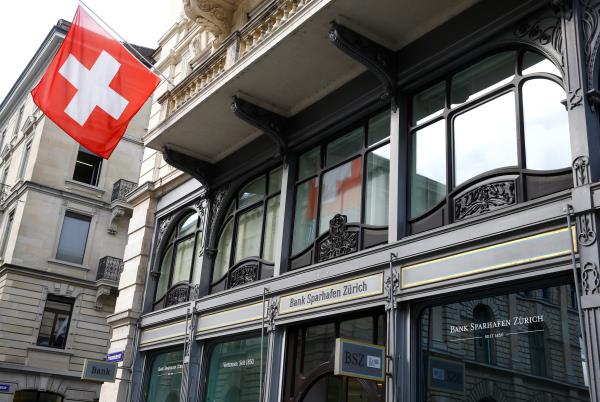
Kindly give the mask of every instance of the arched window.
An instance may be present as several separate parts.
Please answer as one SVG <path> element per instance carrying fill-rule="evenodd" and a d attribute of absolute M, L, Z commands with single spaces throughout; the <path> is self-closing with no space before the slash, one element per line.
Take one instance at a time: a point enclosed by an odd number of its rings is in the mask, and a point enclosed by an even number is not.
<path fill-rule="evenodd" d="M 56 393 L 33 390 L 22 390 L 15 392 L 13 401 L 16 402 L 62 402 L 64 397 Z"/>
<path fill-rule="evenodd" d="M 387 242 L 390 146 L 389 142 L 390 128 L 390 115 L 387 111 L 362 120 L 339 136 L 315 147 L 300 155 L 296 180 L 294 220 L 290 265 L 291 270 Z"/>
<path fill-rule="evenodd" d="M 217 252 L 213 270 L 211 292 L 217 291 L 242 285 L 263 278 L 272 276 L 275 258 L 276 240 L 276 233 L 279 213 L 282 172 L 282 168 L 277 168 L 245 184 L 228 207 L 217 245 Z"/>
<path fill-rule="evenodd" d="M 530 51 L 503 51 L 487 58 L 414 95 L 411 102 L 410 157 L 410 173 L 409 220 L 411 233 L 415 233 L 572 187 L 570 146 L 567 113 L 562 102 L 566 97 L 559 71 L 547 58 Z"/>
<path fill-rule="evenodd" d="M 493 321 L 492 313 L 488 307 L 482 304 L 478 304 L 473 311 L 473 321 L 475 325 L 480 324 L 481 328 L 477 328 L 474 332 L 474 357 L 476 361 L 489 364 L 493 363 L 492 356 L 492 339 L 490 338 L 491 330 L 486 324 Z"/>
<path fill-rule="evenodd" d="M 543 376 L 547 376 L 546 353 L 546 333 L 544 323 L 534 323 L 529 325 L 528 330 L 528 338 L 530 355 L 531 373 L 535 375 Z"/>
<path fill-rule="evenodd" d="M 181 217 L 172 227 L 169 237 L 161 246 L 162 253 L 160 258 L 154 306 L 155 310 L 188 301 L 191 280 L 198 254 L 197 249 L 201 242 L 202 230 L 198 212 L 190 210 Z"/>

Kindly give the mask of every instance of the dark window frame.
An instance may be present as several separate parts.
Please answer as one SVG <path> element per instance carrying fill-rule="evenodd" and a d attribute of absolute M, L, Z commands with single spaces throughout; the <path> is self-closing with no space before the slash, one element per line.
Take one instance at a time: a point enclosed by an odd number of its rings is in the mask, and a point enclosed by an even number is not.
<path fill-rule="evenodd" d="M 142 379 L 142 391 L 141 400 L 146 401 L 148 400 L 148 395 L 150 383 L 151 375 L 151 370 L 154 363 L 157 357 L 162 354 L 175 352 L 177 351 L 181 351 L 182 361 L 182 365 L 183 363 L 184 353 L 183 346 L 171 346 L 159 349 L 152 350 L 146 353 L 145 356 L 144 367 Z"/>
<path fill-rule="evenodd" d="M 77 155 L 73 172 L 72 179 L 75 181 L 97 187 L 98 185 L 102 169 L 103 159 L 84 148 L 85 147 L 80 146 Z M 80 164 L 85 164 L 91 166 L 91 175 L 89 180 L 80 180 L 78 172 Z M 84 161 L 79 159 L 82 157 L 91 159 L 89 161 Z"/>
<path fill-rule="evenodd" d="M 525 53 L 533 53 L 553 62 L 537 49 L 524 46 L 512 46 L 492 50 L 481 55 L 474 59 L 467 60 L 458 67 L 411 92 L 406 112 L 407 132 L 407 151 L 408 175 L 405 195 L 407 208 L 406 209 L 407 235 L 418 233 L 455 222 L 453 211 L 454 205 L 452 198 L 478 183 L 502 174 L 518 176 L 516 183 L 517 204 L 548 194 L 527 197 L 526 177 L 567 177 L 571 180 L 571 166 L 549 170 L 538 170 L 527 168 L 525 158 L 525 140 L 523 86 L 526 82 L 536 80 L 547 80 L 560 86 L 566 92 L 564 78 L 550 73 L 537 72 L 523 75 L 523 61 Z M 516 137 L 517 153 L 516 157 L 518 166 L 505 166 L 486 171 L 469 178 L 457 185 L 455 183 L 455 161 L 454 122 L 457 117 L 510 93 L 514 96 L 515 105 Z M 415 133 L 440 121 L 444 122 L 446 158 L 445 170 L 446 186 L 445 196 L 433 206 L 412 217 L 412 186 L 411 167 L 414 162 L 412 151 Z M 470 100 L 452 107 L 451 88 L 452 90 L 452 77 L 489 58 L 505 52 L 515 52 L 513 79 Z M 445 83 L 443 112 L 418 124 L 412 122 L 413 108 L 412 98 L 439 83 Z M 443 208 L 447 208 L 443 224 L 431 224 L 426 221 Z M 420 223 L 426 225 L 422 229 Z"/>
<path fill-rule="evenodd" d="M 87 248 L 87 244 L 91 227 L 92 220 L 92 216 L 69 210 L 64 213 L 60 232 L 59 233 L 58 243 L 56 249 L 55 255 L 57 260 L 64 261 L 81 265 L 84 261 Z M 61 240 L 64 229 L 65 219 L 67 216 L 71 218 L 77 219 L 88 222 L 88 227 L 85 242 L 83 246 L 83 251 L 81 255 L 81 260 L 79 263 L 63 259 L 59 257 L 59 252 L 61 248 Z"/>
<path fill-rule="evenodd" d="M 73 309 L 75 301 L 74 299 L 64 297 L 51 294 L 48 294 L 45 305 L 44 304 L 43 316 L 48 311 L 55 314 L 50 335 L 48 342 L 49 344 L 48 346 L 40 345 L 40 334 L 38 329 L 38 334 L 36 342 L 36 345 L 56 349 L 65 349 L 66 347 L 68 337 L 71 323 L 72 321 Z M 69 305 L 68 323 L 65 329 L 65 334 L 62 346 L 50 346 L 54 341 L 56 325 L 58 320 L 58 314 L 64 314 L 64 311 L 46 307 L 48 301 Z"/>

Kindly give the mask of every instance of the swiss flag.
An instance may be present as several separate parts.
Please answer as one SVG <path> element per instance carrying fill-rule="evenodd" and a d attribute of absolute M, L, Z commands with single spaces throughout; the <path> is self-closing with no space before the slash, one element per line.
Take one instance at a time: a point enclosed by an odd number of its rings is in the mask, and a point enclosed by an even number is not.
<path fill-rule="evenodd" d="M 38 85 L 32 91 L 33 101 L 47 116 L 70 136 L 86 148 L 104 158 L 108 158 L 122 137 L 130 121 L 143 105 L 160 82 L 160 78 L 150 71 L 119 42 L 108 33 L 82 8 L 78 7 L 72 24 L 64 41 Z"/>

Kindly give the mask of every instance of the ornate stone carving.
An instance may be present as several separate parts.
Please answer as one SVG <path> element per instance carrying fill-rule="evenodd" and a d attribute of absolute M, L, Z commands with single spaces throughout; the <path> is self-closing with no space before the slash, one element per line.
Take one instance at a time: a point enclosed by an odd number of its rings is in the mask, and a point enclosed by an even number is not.
<path fill-rule="evenodd" d="M 266 311 L 267 317 L 268 331 L 271 332 L 275 331 L 276 327 L 276 326 L 275 322 L 279 312 L 279 299 L 277 298 L 273 298 L 270 302 L 267 308 L 267 313 Z"/>
<path fill-rule="evenodd" d="M 599 20 L 600 16 L 600 2 L 593 0 L 579 0 L 582 6 L 582 22 L 584 38 L 584 51 L 586 59 L 588 88 L 598 90 L 598 88 L 594 88 L 594 76 L 596 60 L 600 44 L 599 38 L 600 34 Z"/>
<path fill-rule="evenodd" d="M 224 201 L 228 193 L 230 184 L 228 183 L 215 191 L 212 197 L 211 207 L 211 211 L 209 219 L 207 223 L 207 233 L 213 233 L 213 229 L 214 223 L 219 213 L 224 206 Z"/>
<path fill-rule="evenodd" d="M 340 24 L 333 22 L 330 24 L 329 37 L 330 41 L 338 48 L 342 51 L 368 68 L 377 77 L 384 87 L 384 93 L 382 98 L 393 100 L 395 105 L 395 89 L 396 85 L 395 74 L 395 53 L 383 46 Z"/>
<path fill-rule="evenodd" d="M 187 284 L 183 284 L 169 290 L 167 293 L 164 308 L 171 306 L 179 304 L 188 301 L 189 291 L 190 290 Z"/>
<path fill-rule="evenodd" d="M 590 170 L 589 161 L 587 156 L 578 156 L 573 162 L 573 170 L 575 178 L 575 186 L 581 186 L 589 183 L 590 174 Z"/>
<path fill-rule="evenodd" d="M 591 262 L 586 262 L 583 267 L 581 277 L 582 275 L 582 286 L 584 294 L 586 295 L 598 293 L 600 289 L 600 277 L 597 266 Z"/>
<path fill-rule="evenodd" d="M 111 214 L 111 218 L 110 223 L 107 229 L 107 232 L 112 235 L 115 235 L 117 232 L 117 220 L 125 215 L 126 210 L 122 207 L 118 206 L 112 209 Z"/>
<path fill-rule="evenodd" d="M 568 91 L 568 96 L 566 101 L 566 105 L 569 111 L 581 105 L 583 101 L 582 91 L 581 88 L 577 88 L 577 89 Z"/>
<path fill-rule="evenodd" d="M 459 220 L 479 215 L 511 205 L 516 203 L 516 194 L 515 183 L 512 179 L 508 181 L 501 181 L 484 184 L 474 189 L 455 199 L 454 204 L 454 214 L 455 220 Z"/>
<path fill-rule="evenodd" d="M 513 32 L 513 39 L 508 38 L 512 43 L 515 39 L 539 48 L 543 52 L 555 59 L 564 70 L 563 36 L 562 33 L 562 20 L 560 16 L 554 13 L 548 13 L 540 17 L 524 21 L 517 25 Z"/>
<path fill-rule="evenodd" d="M 400 285 L 400 281 L 399 274 L 392 268 L 390 275 L 386 277 L 385 282 L 385 289 L 387 296 L 386 306 L 386 310 L 391 309 L 394 303 L 395 295 Z"/>
<path fill-rule="evenodd" d="M 171 215 L 164 218 L 159 222 L 159 226 L 157 238 L 157 245 L 160 245 L 165 234 L 170 225 L 171 222 L 173 218 L 173 216 Z"/>
<path fill-rule="evenodd" d="M 184 11 L 187 17 L 194 21 L 205 30 L 213 34 L 218 42 L 222 41 L 231 31 L 232 21 L 233 15 L 235 10 L 240 3 L 240 0 L 183 0 Z"/>
<path fill-rule="evenodd" d="M 579 244 L 586 247 L 591 245 L 595 242 L 596 238 L 595 227 L 595 222 L 594 217 L 592 213 L 585 213 L 576 217 L 577 227 L 577 239 Z"/>
<path fill-rule="evenodd" d="M 329 235 L 319 243 L 318 258 L 319 261 L 324 261 L 352 253 L 358 251 L 358 232 L 347 230 L 347 215 L 336 214 L 329 222 Z"/>
<path fill-rule="evenodd" d="M 255 263 L 252 263 L 243 265 L 232 270 L 229 275 L 229 288 L 233 288 L 239 286 L 258 280 L 259 274 L 259 264 Z"/>

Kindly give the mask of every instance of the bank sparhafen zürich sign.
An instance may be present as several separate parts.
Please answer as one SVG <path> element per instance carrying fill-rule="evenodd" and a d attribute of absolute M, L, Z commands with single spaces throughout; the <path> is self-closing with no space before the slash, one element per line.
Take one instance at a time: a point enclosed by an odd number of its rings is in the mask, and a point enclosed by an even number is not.
<path fill-rule="evenodd" d="M 335 346 L 334 369 L 334 374 L 360 378 L 382 382 L 385 381 L 385 346 L 376 345 L 337 337 Z"/>
<path fill-rule="evenodd" d="M 104 382 L 114 382 L 116 375 L 117 363 L 98 360 L 88 359 L 84 359 L 84 365 L 81 376 L 81 379 L 93 381 Z"/>

